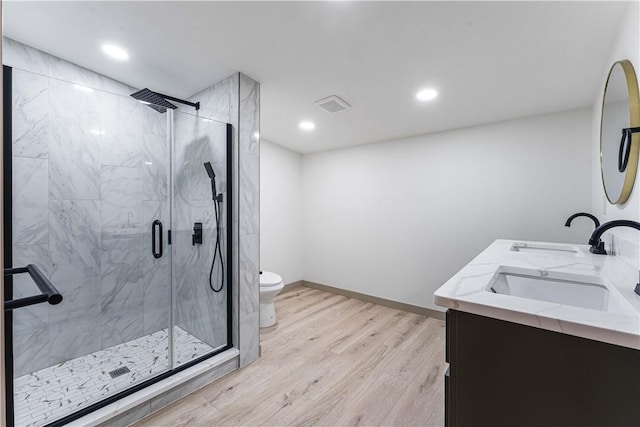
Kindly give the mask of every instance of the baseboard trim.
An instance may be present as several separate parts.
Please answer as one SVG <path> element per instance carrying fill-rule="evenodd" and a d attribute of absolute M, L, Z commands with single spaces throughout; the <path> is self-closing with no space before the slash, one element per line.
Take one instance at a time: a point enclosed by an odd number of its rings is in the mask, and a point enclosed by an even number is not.
<path fill-rule="evenodd" d="M 309 287 L 323 291 L 380 305 L 425 316 L 440 320 L 445 320 L 445 314 L 446 313 L 424 307 L 417 306 L 396 301 L 386 299 L 361 293 L 338 288 L 313 282 L 303 280 L 298 282 L 294 282 L 296 287 L 301 286 Z M 286 291 L 289 285 L 285 286 Z"/>
<path fill-rule="evenodd" d="M 298 290 L 302 285 L 303 287 L 304 282 L 303 280 L 299 280 L 299 281 L 292 282 L 284 285 L 284 287 L 281 293 L 284 293 Z"/>

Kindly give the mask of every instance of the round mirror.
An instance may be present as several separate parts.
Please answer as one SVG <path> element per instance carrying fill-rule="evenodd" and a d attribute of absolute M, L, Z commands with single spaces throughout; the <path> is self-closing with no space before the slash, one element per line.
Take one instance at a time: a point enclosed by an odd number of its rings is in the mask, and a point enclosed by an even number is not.
<path fill-rule="evenodd" d="M 640 142 L 640 104 L 636 74 L 631 62 L 627 60 L 615 62 L 610 70 L 605 88 L 602 110 L 600 140 L 601 172 L 605 194 L 611 204 L 621 204 L 627 201 L 632 191 L 637 171 Z"/>

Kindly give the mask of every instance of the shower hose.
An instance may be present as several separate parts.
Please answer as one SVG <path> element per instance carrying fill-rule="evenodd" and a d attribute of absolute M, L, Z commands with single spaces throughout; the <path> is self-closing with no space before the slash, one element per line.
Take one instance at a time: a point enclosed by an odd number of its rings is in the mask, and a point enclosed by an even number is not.
<path fill-rule="evenodd" d="M 214 250 L 213 258 L 210 271 L 209 278 L 209 285 L 212 291 L 217 293 L 223 290 L 224 284 L 225 272 L 224 265 L 224 261 L 222 256 L 221 245 L 220 225 L 221 209 L 221 194 L 214 201 L 215 214 L 216 226 L 216 240 Z M 221 273 L 220 287 L 216 288 L 213 283 L 213 273 L 217 258 L 219 258 L 220 267 Z"/>

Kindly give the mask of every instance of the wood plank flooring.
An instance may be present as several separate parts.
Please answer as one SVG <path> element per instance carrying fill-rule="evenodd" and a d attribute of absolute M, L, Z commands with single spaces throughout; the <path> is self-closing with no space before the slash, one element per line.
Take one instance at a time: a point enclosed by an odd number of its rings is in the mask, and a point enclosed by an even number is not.
<path fill-rule="evenodd" d="M 445 325 L 442 321 L 304 287 L 297 287 L 276 297 L 278 322 L 274 327 L 261 330 L 261 359 L 197 391 L 139 422 L 134 426 L 236 426 L 444 426 L 444 374 L 446 367 L 444 356 Z"/>

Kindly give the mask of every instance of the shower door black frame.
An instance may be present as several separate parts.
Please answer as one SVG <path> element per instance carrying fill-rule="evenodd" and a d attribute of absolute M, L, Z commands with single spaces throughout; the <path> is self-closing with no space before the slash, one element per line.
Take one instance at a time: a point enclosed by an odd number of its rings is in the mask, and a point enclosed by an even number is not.
<path fill-rule="evenodd" d="M 64 417 L 45 425 L 45 427 L 59 427 L 67 424 L 184 370 L 225 351 L 233 348 L 232 322 L 233 294 L 233 226 L 228 226 L 233 217 L 233 125 L 226 123 L 227 212 L 226 236 L 227 246 L 227 256 L 226 261 L 229 267 L 226 272 L 227 292 L 227 344 L 223 347 L 149 379 Z M 12 67 L 3 65 L 3 205 L 4 221 L 3 225 L 4 237 L 4 268 L 11 268 L 13 260 L 12 251 L 13 242 L 12 235 L 12 88 Z M 13 317 L 11 311 L 4 311 L 5 372 L 6 410 L 5 426 L 10 427 L 15 427 L 14 394 L 13 376 L 14 372 L 13 359 Z M 13 281 L 11 276 L 6 276 L 4 283 L 4 296 L 7 301 L 13 298 Z M 171 230 L 165 231 L 170 237 Z"/>
<path fill-rule="evenodd" d="M 3 219 L 4 252 L 3 259 L 5 268 L 13 267 L 12 213 L 12 110 L 12 68 L 7 66 L 3 65 Z M 5 389 L 6 399 L 5 406 L 7 427 L 14 427 L 14 397 L 13 376 L 14 372 L 13 359 L 13 318 L 11 310 L 4 311 L 4 339 L 5 361 Z M 4 301 L 13 299 L 13 276 L 4 276 Z"/>

